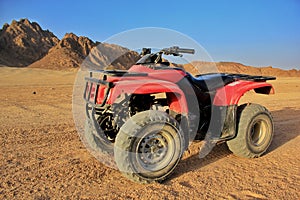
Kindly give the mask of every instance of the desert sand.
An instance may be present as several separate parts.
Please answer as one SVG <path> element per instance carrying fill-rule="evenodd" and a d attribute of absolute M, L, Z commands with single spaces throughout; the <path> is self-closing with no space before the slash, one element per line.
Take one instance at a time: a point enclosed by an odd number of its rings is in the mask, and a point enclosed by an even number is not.
<path fill-rule="evenodd" d="M 256 102 L 265 105 L 271 112 L 274 118 L 275 128 L 274 140 L 266 154 L 260 158 L 254 159 L 246 159 L 237 157 L 230 152 L 225 143 L 217 145 L 209 155 L 203 159 L 198 159 L 198 149 L 202 143 L 194 143 L 190 148 L 190 152 L 186 154 L 172 176 L 162 184 L 155 183 L 147 185 L 136 184 L 124 178 L 121 173 L 102 164 L 92 156 L 82 143 L 74 125 L 72 113 L 72 95 L 73 85 L 76 73 L 27 68 L 14 68 L 0 67 L 0 104 L 1 108 L 0 117 L 0 145 L 1 149 L 0 160 L 0 199 L 300 199 L 300 135 L 300 78 L 279 78 L 275 81 L 271 81 L 274 85 L 276 94 L 268 96 L 255 94 L 251 92 L 242 98 L 242 102 Z"/>

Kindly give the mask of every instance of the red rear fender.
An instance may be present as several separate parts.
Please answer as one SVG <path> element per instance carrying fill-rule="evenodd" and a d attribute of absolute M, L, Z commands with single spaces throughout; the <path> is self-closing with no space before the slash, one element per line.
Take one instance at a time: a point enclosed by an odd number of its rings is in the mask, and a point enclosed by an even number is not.
<path fill-rule="evenodd" d="M 233 105 L 237 105 L 240 99 L 246 92 L 251 90 L 253 89 L 256 93 L 267 94 L 274 94 L 274 89 L 272 85 L 268 83 L 264 82 L 243 81 L 241 80 L 242 81 L 237 81 L 229 84 L 222 88 L 219 88 L 216 93 L 213 103 L 214 105 L 221 106 Z"/>

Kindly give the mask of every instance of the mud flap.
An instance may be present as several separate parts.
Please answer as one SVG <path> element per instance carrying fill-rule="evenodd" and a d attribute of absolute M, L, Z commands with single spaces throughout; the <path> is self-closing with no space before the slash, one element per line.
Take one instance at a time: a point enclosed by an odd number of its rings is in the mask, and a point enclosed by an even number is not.
<path fill-rule="evenodd" d="M 229 106 L 213 106 L 212 108 L 212 112 L 211 123 L 203 144 L 200 148 L 199 155 L 199 159 L 203 158 L 211 152 L 214 147 L 218 142 L 228 140 L 236 136 L 236 115 L 237 105 L 231 105 Z"/>
<path fill-rule="evenodd" d="M 214 106 L 212 107 L 211 124 L 207 133 L 209 137 L 208 139 L 219 140 L 227 140 L 232 138 L 235 137 L 236 133 L 236 117 L 237 105 L 231 105 L 227 106 Z"/>
<path fill-rule="evenodd" d="M 101 137 L 102 140 L 109 141 L 104 136 L 103 130 L 100 127 L 95 116 L 96 112 L 94 106 L 88 103 L 86 103 L 86 116 L 88 120 L 92 125 L 92 126 L 95 130 L 98 133 L 103 133 L 103 134 L 97 134 L 96 138 L 97 137 Z"/>

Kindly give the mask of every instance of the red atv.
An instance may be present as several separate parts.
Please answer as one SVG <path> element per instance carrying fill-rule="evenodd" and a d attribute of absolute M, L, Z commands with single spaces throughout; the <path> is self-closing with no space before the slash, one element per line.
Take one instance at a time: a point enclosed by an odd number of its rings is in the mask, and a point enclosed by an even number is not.
<path fill-rule="evenodd" d="M 87 115 L 85 130 L 85 136 L 89 144 L 93 149 L 113 156 L 119 170 L 128 178 L 138 182 L 148 183 L 152 181 L 161 181 L 167 178 L 174 170 L 191 141 L 198 140 L 204 140 L 209 144 L 226 141 L 230 150 L 235 154 L 242 157 L 252 158 L 261 156 L 268 148 L 272 140 L 274 127 L 270 112 L 263 106 L 255 104 L 246 104 L 238 106 L 239 99 L 249 90 L 253 90 L 257 93 L 266 94 L 273 94 L 274 90 L 271 84 L 266 83 L 267 80 L 274 80 L 276 77 L 255 76 L 240 74 L 212 73 L 193 76 L 181 68 L 171 67 L 169 62 L 163 59 L 162 55 L 182 56 L 181 53 L 194 53 L 194 49 L 183 49 L 178 47 L 164 48 L 156 53 L 151 53 L 151 49 L 143 49 L 141 59 L 127 71 L 113 70 L 90 71 L 90 77 L 85 77 L 86 85 L 84 93 Z"/>

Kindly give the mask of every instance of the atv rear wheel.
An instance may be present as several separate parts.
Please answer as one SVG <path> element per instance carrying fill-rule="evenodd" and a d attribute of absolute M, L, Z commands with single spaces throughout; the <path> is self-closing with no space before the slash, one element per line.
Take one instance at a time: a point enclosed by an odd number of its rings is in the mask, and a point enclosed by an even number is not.
<path fill-rule="evenodd" d="M 238 115 L 237 136 L 233 139 L 226 142 L 230 150 L 236 155 L 242 157 L 251 158 L 260 157 L 264 153 L 265 153 L 267 149 L 271 143 L 273 137 L 273 133 L 274 127 L 272 117 L 269 111 L 264 107 L 260 105 L 256 104 L 245 104 L 238 107 Z"/>
<path fill-rule="evenodd" d="M 116 138 L 114 150 L 115 161 L 120 171 L 128 178 L 134 181 L 142 183 L 148 183 L 154 181 L 161 181 L 167 178 L 173 171 L 179 162 L 184 151 L 184 137 L 181 129 L 177 121 L 166 113 L 161 111 L 150 110 L 148 111 L 140 112 L 129 119 L 121 128 Z"/>

